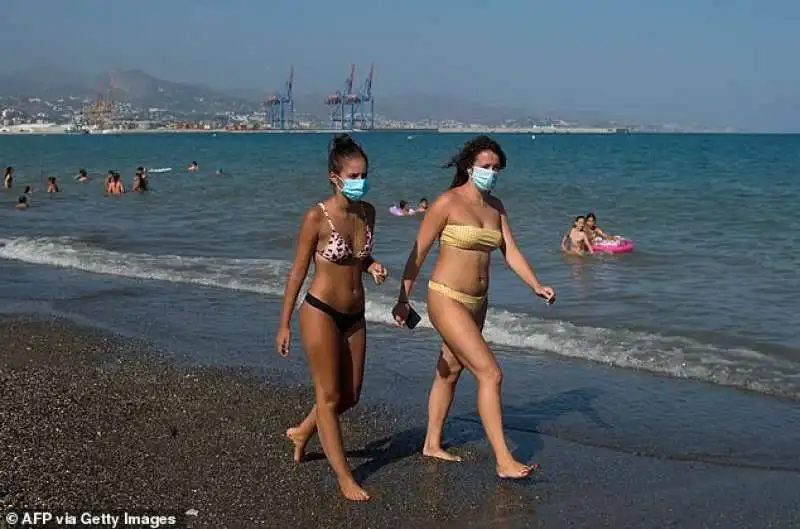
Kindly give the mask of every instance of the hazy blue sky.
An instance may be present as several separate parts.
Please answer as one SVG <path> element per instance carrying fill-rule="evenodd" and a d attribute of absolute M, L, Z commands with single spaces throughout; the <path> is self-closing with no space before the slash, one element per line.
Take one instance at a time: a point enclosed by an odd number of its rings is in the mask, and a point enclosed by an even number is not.
<path fill-rule="evenodd" d="M 296 68 L 296 89 L 304 93 L 337 88 L 345 78 L 351 61 L 357 64 L 357 78 L 362 80 L 371 61 L 376 62 L 375 91 L 378 98 L 405 91 L 440 93 L 543 111 L 595 111 L 610 117 L 713 124 L 760 129 L 800 131 L 800 0 L 791 0 L 423 0 L 0 0 L 0 70 L 52 65 L 94 73 L 112 68 L 139 68 L 169 80 L 200 82 L 222 87 L 278 89 L 292 63 Z"/>

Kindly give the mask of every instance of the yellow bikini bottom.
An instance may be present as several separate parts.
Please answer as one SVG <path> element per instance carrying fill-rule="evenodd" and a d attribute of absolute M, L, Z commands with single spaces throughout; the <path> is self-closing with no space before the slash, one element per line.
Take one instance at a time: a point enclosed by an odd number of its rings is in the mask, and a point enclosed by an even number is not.
<path fill-rule="evenodd" d="M 428 288 L 465 305 L 469 310 L 473 312 L 482 307 L 486 300 L 486 296 L 475 296 L 458 291 L 440 283 L 429 281 Z"/>

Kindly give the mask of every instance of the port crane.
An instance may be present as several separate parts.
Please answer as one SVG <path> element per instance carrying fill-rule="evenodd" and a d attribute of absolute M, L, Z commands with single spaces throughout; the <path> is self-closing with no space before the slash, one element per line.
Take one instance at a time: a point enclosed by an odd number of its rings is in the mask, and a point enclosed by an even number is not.
<path fill-rule="evenodd" d="M 325 104 L 330 107 L 330 125 L 332 129 L 346 129 L 345 110 L 345 102 L 348 94 L 352 94 L 355 74 L 355 65 L 351 63 L 350 72 L 344 83 L 343 89 L 340 89 L 326 97 Z"/>
<path fill-rule="evenodd" d="M 295 107 L 292 93 L 293 89 L 294 71 L 294 66 L 292 66 L 289 75 L 282 92 L 277 92 L 267 97 L 264 103 L 265 109 L 265 123 L 268 128 L 285 130 L 294 128 L 294 115 Z"/>
<path fill-rule="evenodd" d="M 359 89 L 355 92 L 347 96 L 346 103 L 349 107 L 349 111 L 350 129 L 370 130 L 374 128 L 374 101 L 372 93 L 372 85 L 373 81 L 374 65 L 371 65 L 368 75 Z"/>

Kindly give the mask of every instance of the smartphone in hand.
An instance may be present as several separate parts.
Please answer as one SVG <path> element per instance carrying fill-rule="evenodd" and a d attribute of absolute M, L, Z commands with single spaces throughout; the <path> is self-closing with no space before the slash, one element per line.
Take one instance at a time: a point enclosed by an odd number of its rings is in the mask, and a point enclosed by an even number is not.
<path fill-rule="evenodd" d="M 408 329 L 414 329 L 418 325 L 421 320 L 421 318 L 417 312 L 413 308 L 409 306 L 409 312 L 407 317 L 405 321 L 405 324 Z"/>

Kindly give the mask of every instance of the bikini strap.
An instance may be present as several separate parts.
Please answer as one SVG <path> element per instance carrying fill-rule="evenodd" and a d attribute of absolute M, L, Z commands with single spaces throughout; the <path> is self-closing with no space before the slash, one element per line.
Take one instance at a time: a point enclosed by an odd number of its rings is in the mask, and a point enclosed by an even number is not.
<path fill-rule="evenodd" d="M 328 213 L 323 203 L 322 202 L 318 203 L 318 204 L 327 220 L 330 227 L 333 232 L 337 232 Z"/>

